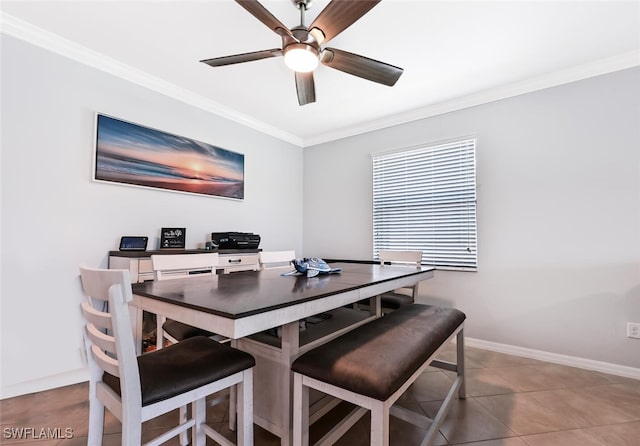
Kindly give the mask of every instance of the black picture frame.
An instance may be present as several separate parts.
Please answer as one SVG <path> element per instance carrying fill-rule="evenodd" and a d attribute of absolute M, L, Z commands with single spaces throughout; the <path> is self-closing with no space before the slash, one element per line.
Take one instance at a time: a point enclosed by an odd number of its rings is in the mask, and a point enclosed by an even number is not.
<path fill-rule="evenodd" d="M 162 228 L 161 231 L 160 245 L 160 249 L 185 249 L 186 237 L 186 228 Z"/>

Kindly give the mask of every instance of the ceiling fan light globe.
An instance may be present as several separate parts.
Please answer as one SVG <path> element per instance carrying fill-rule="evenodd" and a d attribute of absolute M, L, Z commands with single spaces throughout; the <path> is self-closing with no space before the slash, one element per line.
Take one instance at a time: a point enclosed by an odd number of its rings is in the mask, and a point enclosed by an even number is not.
<path fill-rule="evenodd" d="M 287 46 L 284 51 L 284 61 L 288 68 L 296 72 L 305 73 L 313 71 L 318 66 L 319 60 L 318 51 L 312 46 L 305 44 L 298 43 Z"/>

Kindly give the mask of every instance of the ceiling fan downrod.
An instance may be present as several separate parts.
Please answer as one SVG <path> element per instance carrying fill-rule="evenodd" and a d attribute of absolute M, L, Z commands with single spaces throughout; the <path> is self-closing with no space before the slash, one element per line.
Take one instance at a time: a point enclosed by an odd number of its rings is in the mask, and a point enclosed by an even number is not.
<path fill-rule="evenodd" d="M 311 1 L 313 0 L 292 0 L 296 7 L 299 9 L 300 13 L 300 27 L 304 27 L 306 30 L 306 26 L 304 22 L 304 15 L 307 9 L 311 6 Z"/>
<path fill-rule="evenodd" d="M 294 43 L 287 43 L 287 38 L 283 36 L 283 51 L 285 64 L 291 69 L 298 73 L 308 73 L 314 70 L 318 66 L 320 55 L 320 47 L 313 36 L 309 32 L 304 23 L 304 12 L 310 7 L 312 0 L 291 0 L 300 11 L 300 25 L 291 29 L 291 32 L 297 41 Z"/>
<path fill-rule="evenodd" d="M 352 25 L 382 0 L 331 0 L 313 20 L 309 25 L 305 25 L 305 13 L 311 6 L 312 0 L 291 0 L 294 6 L 300 10 L 300 25 L 290 29 L 274 16 L 257 0 L 234 0 L 257 19 L 282 38 L 282 47 L 200 60 L 211 67 L 217 67 L 283 56 L 288 67 L 295 71 L 295 79 L 299 105 L 303 105 L 315 102 L 315 88 L 313 71 L 319 63 L 336 70 L 387 86 L 393 86 L 403 72 L 402 68 L 353 53 L 325 46 L 334 38 Z"/>

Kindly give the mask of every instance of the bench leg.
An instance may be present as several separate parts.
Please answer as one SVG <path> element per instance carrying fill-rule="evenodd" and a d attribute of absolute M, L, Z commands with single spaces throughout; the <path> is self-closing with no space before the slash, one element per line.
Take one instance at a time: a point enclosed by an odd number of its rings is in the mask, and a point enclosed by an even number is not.
<path fill-rule="evenodd" d="M 309 446 L 309 388 L 303 385 L 303 375 L 294 372 L 293 405 L 293 444 L 297 446 Z"/>
<path fill-rule="evenodd" d="M 370 433 L 371 437 L 370 446 L 389 446 L 389 408 L 382 402 L 377 401 L 372 404 L 371 411 L 371 429 Z"/>
<path fill-rule="evenodd" d="M 464 331 L 462 327 L 457 335 L 456 345 L 457 349 L 457 375 L 461 378 L 461 382 L 459 390 L 458 395 L 460 399 L 466 399 L 466 385 L 465 372 L 464 349 Z"/>
<path fill-rule="evenodd" d="M 188 420 L 188 411 L 187 413 L 188 407 L 186 406 L 181 406 L 179 409 L 179 424 L 185 424 Z M 180 445 L 182 446 L 186 446 L 189 444 L 188 435 L 188 431 L 184 431 L 179 434 L 180 440 Z"/>
<path fill-rule="evenodd" d="M 192 445 L 197 446 L 204 446 L 206 442 L 206 437 L 205 432 L 202 426 L 206 421 L 206 398 L 201 398 L 201 399 L 194 401 L 191 406 L 192 413 L 192 417 L 196 423 L 192 429 Z"/>

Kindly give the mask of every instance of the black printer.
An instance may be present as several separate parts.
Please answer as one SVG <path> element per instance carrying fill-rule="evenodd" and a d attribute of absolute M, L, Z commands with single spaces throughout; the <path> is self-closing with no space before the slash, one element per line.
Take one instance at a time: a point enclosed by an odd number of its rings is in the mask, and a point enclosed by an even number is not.
<path fill-rule="evenodd" d="M 251 233 L 237 232 L 213 232 L 211 235 L 211 244 L 213 249 L 257 249 L 260 243 L 260 235 Z"/>

